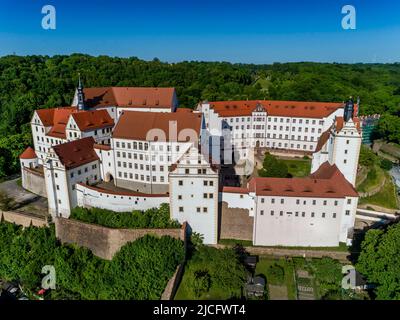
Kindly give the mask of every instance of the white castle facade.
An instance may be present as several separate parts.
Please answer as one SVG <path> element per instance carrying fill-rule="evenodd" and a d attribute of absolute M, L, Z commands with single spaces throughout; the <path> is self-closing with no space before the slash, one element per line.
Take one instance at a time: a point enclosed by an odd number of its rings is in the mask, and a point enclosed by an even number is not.
<path fill-rule="evenodd" d="M 341 242 L 350 243 L 359 194 L 354 189 L 361 141 L 361 134 L 356 110 L 359 106 L 351 101 L 344 103 L 328 103 L 277 101 L 228 101 L 200 103 L 196 110 L 177 108 L 178 102 L 174 88 L 129 88 L 125 87 L 85 88 L 79 83 L 71 106 L 59 108 L 35 110 L 31 123 L 34 145 L 20 156 L 23 187 L 48 198 L 49 212 L 52 216 L 69 217 L 71 209 L 77 206 L 98 207 L 123 212 L 158 207 L 163 203 L 169 203 L 171 218 L 188 224 L 190 231 L 203 234 L 205 244 L 216 244 L 221 237 L 251 240 L 254 245 L 275 246 L 336 246 Z M 238 161 L 252 159 L 255 149 L 290 155 L 312 155 L 311 176 L 304 178 L 267 178 L 253 177 L 244 185 L 228 185 L 223 177 L 223 168 L 232 163 L 232 169 Z"/>

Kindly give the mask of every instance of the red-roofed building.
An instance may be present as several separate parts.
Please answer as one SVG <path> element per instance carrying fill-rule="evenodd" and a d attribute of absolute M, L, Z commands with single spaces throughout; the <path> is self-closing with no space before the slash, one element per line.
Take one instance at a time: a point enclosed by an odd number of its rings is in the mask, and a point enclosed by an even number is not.
<path fill-rule="evenodd" d="M 328 161 L 331 164 L 335 164 L 343 174 L 348 181 L 354 186 L 356 181 L 360 148 L 361 148 L 362 138 L 360 123 L 359 119 L 356 117 L 351 118 L 346 122 L 343 117 L 336 117 L 334 122 L 331 127 L 324 132 L 320 137 L 312 157 L 312 163 L 311 172 L 313 173 L 320 169 L 324 163 Z"/>
<path fill-rule="evenodd" d="M 85 106 L 89 109 L 106 109 L 114 119 L 118 119 L 122 112 L 126 110 L 132 110 L 150 112 L 175 112 L 178 105 L 178 100 L 176 94 L 175 88 L 140 87 L 100 87 L 98 88 L 84 88 Z M 78 102 L 78 95 L 76 91 L 72 104 L 73 106 L 77 106 Z"/>
<path fill-rule="evenodd" d="M 110 144 L 111 133 L 114 125 L 114 121 L 106 110 L 82 111 L 76 109 L 76 107 L 61 107 L 63 108 L 41 109 L 35 111 L 31 122 L 32 132 L 35 150 L 40 164 L 42 164 L 51 146 L 82 138 L 91 136 L 100 144 Z"/>
<path fill-rule="evenodd" d="M 95 141 L 92 137 L 87 137 L 51 147 L 44 162 L 44 173 L 48 199 L 49 209 L 49 213 L 54 216 L 69 217 L 71 209 L 77 205 L 77 195 L 75 190 L 77 183 L 82 183 L 90 185 L 98 183 L 101 178 L 99 157 L 94 149 Z"/>
<path fill-rule="evenodd" d="M 199 104 L 198 110 L 204 112 L 205 123 L 211 136 L 224 136 L 226 140 L 230 140 L 235 152 L 243 158 L 248 157 L 249 149 L 255 147 L 268 149 L 272 151 L 299 154 L 311 154 L 315 149 L 319 138 L 332 124 L 336 116 L 343 116 L 345 103 L 284 101 L 256 100 L 249 101 L 228 101 L 206 102 Z"/>
<path fill-rule="evenodd" d="M 338 246 L 341 241 L 349 243 L 358 201 L 358 193 L 336 166 L 325 162 L 314 174 L 304 178 L 252 178 L 246 188 L 240 187 L 224 187 L 222 193 L 222 200 L 228 210 L 248 210 L 249 217 L 253 217 L 253 229 L 252 240 L 254 245 L 280 246 Z M 242 226 L 244 230 L 248 226 Z"/>

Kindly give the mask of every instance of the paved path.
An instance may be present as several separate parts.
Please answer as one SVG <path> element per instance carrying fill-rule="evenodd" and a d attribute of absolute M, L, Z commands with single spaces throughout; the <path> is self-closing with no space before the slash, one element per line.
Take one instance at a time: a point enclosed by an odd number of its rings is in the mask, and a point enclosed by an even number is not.
<path fill-rule="evenodd" d="M 16 202 L 20 203 L 31 202 L 29 201 L 34 201 L 38 196 L 34 194 L 27 191 L 18 185 L 17 182 L 18 179 L 14 179 L 12 180 L 8 180 L 4 182 L 0 183 L 0 190 L 4 191 L 8 196 L 13 198 Z"/>
<path fill-rule="evenodd" d="M 350 252 L 338 251 L 319 250 L 291 249 L 278 248 L 264 247 L 244 247 L 245 250 L 251 254 L 258 255 L 264 255 L 280 257 L 294 257 L 315 258 L 330 257 L 345 263 L 349 262 L 348 256 L 350 256 Z M 217 244 L 212 246 L 218 248 L 233 247 L 228 245 Z"/>
<path fill-rule="evenodd" d="M 16 202 L 16 205 L 12 207 L 14 211 L 18 211 L 29 215 L 29 214 L 42 217 L 47 215 L 48 209 L 48 203 L 47 199 L 27 191 L 16 183 L 18 179 L 12 179 L 0 183 L 0 190 L 4 192 Z"/>

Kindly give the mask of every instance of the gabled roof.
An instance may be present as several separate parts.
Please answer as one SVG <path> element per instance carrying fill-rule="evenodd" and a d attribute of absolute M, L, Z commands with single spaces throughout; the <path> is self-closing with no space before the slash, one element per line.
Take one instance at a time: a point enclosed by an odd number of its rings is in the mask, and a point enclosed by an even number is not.
<path fill-rule="evenodd" d="M 86 106 L 90 107 L 113 106 L 120 106 L 136 108 L 170 108 L 174 107 L 175 88 L 138 87 L 103 87 L 99 88 L 84 88 L 85 100 Z"/>
<path fill-rule="evenodd" d="M 267 114 L 271 116 L 296 117 L 313 118 L 323 118 L 328 116 L 338 109 L 340 108 L 344 108 L 344 103 L 322 102 L 283 101 L 264 100 L 251 100 L 247 101 L 225 101 L 209 102 L 212 109 L 222 117 L 250 116 L 257 106 L 262 107 L 266 110 Z"/>
<path fill-rule="evenodd" d="M 39 109 L 35 111 L 42 122 L 44 126 L 48 127 L 49 126 L 53 126 L 59 122 L 66 122 L 64 121 L 69 119 L 68 118 L 70 114 L 77 111 L 75 107 L 71 107 L 70 106 L 66 107 L 62 107 L 47 109 Z"/>
<path fill-rule="evenodd" d="M 343 117 L 339 117 L 337 116 L 334 121 L 334 124 L 328 129 L 324 132 L 323 132 L 318 140 L 316 148 L 314 152 L 316 152 L 320 151 L 329 139 L 330 138 L 332 129 L 335 129 L 336 133 L 338 133 L 343 129 L 344 125 L 344 119 Z M 356 128 L 360 133 L 361 130 L 360 121 L 358 117 L 354 117 L 353 120 L 354 123 Z"/>
<path fill-rule="evenodd" d="M 330 198 L 358 197 L 358 193 L 350 183 L 346 179 L 340 171 L 335 165 L 331 165 L 327 162 L 324 162 L 316 172 L 308 177 L 302 178 L 270 178 L 256 177 L 251 179 L 248 186 L 249 192 L 254 192 L 258 195 L 265 196 L 276 196 L 299 197 Z"/>
<path fill-rule="evenodd" d="M 93 137 L 89 137 L 53 146 L 54 151 L 59 158 L 60 162 L 64 165 L 66 169 L 72 169 L 99 159 L 93 147 L 95 143 Z"/>
<path fill-rule="evenodd" d="M 116 126 L 113 132 L 113 138 L 129 139 L 134 140 L 148 140 L 147 136 L 151 129 L 157 129 L 164 133 L 165 137 L 158 136 L 158 141 L 171 141 L 171 137 L 176 139 L 179 141 L 190 141 L 186 138 L 188 132 L 184 129 L 192 129 L 197 135 L 197 140 L 200 134 L 202 114 L 198 113 L 180 112 L 176 113 L 128 111 L 122 113 Z M 177 132 L 170 132 L 169 127 L 173 122 L 176 122 L 177 128 Z M 154 141 L 154 139 L 150 139 L 150 141 Z M 178 137 L 174 137 L 175 134 Z"/>
<path fill-rule="evenodd" d="M 66 139 L 66 135 L 65 131 L 69 118 L 69 116 L 77 111 L 75 107 L 69 107 L 65 108 L 58 108 L 54 110 L 52 127 L 48 133 L 46 134 L 49 136 L 55 137 L 57 138 Z"/>
<path fill-rule="evenodd" d="M 37 156 L 33 148 L 29 147 L 27 147 L 23 153 L 18 157 L 21 159 L 33 159 L 37 158 Z"/>
<path fill-rule="evenodd" d="M 61 108 L 43 109 L 35 110 L 44 125 L 51 128 L 47 134 L 49 136 L 64 139 L 66 139 L 66 127 L 70 116 L 72 115 L 80 130 L 83 131 L 92 130 L 105 127 L 113 126 L 114 122 L 106 110 L 95 110 L 93 111 L 79 110 L 75 107 L 59 107 Z"/>
<path fill-rule="evenodd" d="M 71 114 L 76 123 L 78 127 L 81 131 L 86 131 L 112 126 L 114 125 L 114 121 L 106 110 L 96 110 L 92 111 L 82 111 Z"/>

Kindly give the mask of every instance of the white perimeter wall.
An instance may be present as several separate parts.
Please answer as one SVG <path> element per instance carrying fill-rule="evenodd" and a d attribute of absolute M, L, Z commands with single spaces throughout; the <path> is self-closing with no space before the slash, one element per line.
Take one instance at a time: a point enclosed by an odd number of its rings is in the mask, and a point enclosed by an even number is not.
<path fill-rule="evenodd" d="M 163 203 L 169 203 L 169 196 L 159 197 L 144 197 L 121 195 L 110 194 L 91 189 L 86 187 L 82 185 L 76 185 L 77 200 L 78 206 L 85 207 L 94 207 L 106 209 L 111 210 L 118 212 L 125 212 L 135 210 L 146 210 L 152 208 L 158 208 Z"/>

